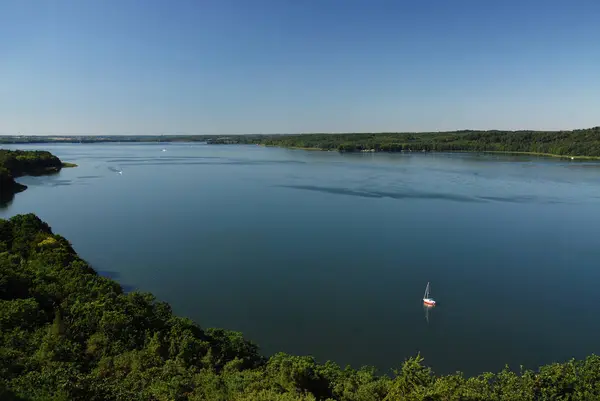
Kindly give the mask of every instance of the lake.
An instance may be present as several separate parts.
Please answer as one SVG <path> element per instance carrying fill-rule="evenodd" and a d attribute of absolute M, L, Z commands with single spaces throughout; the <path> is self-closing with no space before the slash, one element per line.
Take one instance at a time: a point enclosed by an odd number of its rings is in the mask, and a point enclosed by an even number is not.
<path fill-rule="evenodd" d="M 0 218 L 33 211 L 52 226 L 53 230 L 69 239 L 78 253 L 100 272 L 114 278 L 126 288 L 152 292 L 159 299 L 169 301 L 176 313 L 192 318 L 203 327 L 221 327 L 238 331 L 257 343 L 265 354 L 283 351 L 354 366 L 375 365 L 384 373 L 419 352 L 437 373 L 498 371 L 506 364 L 534 368 L 539 365 L 600 352 L 598 311 L 600 268 L 600 163 L 521 156 L 466 154 L 345 154 L 233 145 L 225 146 L 191 143 L 151 144 L 50 144 L 2 146 L 8 148 L 49 150 L 65 161 L 79 164 L 50 177 L 20 177 L 29 188 L 0 209 Z M 421 299 L 428 281 L 439 306 L 425 311 Z"/>

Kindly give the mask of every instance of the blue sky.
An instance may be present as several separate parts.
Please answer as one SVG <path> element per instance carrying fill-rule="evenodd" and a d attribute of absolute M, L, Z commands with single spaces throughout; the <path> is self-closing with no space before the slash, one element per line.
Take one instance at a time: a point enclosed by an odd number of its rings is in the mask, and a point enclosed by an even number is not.
<path fill-rule="evenodd" d="M 172 0 L 79 0 L 65 1 L 9 0 L 0 2 L 0 134 L 145 134 L 178 133 L 203 134 L 452 130 L 457 129 L 573 129 L 600 125 L 600 1 L 389 0 Z"/>

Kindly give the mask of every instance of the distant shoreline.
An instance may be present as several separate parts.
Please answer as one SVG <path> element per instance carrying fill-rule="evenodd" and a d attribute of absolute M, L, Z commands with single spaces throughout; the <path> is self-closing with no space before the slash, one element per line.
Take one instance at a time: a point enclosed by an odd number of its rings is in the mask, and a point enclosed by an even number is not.
<path fill-rule="evenodd" d="M 94 136 L 0 136 L 0 143 L 9 144 L 74 143 L 141 143 L 154 144 L 202 142 L 211 145 L 224 145 L 241 144 L 271 146 L 292 149 L 350 152 L 445 152 L 490 153 L 539 156 L 576 160 L 600 160 L 600 127 L 567 131 L 478 131 L 470 130 L 439 132 L 397 132 L 328 134 L 324 133 L 299 134 L 245 135 L 194 135 Z"/>
<path fill-rule="evenodd" d="M 600 160 L 600 156 L 581 156 L 573 155 L 575 156 L 546 153 L 534 152 L 527 152 L 505 151 L 483 151 L 479 152 L 469 151 L 465 151 L 468 153 L 488 153 L 495 154 L 493 153 L 502 154 L 527 155 L 534 156 L 541 156 L 545 157 L 566 159 L 577 160 Z"/>
<path fill-rule="evenodd" d="M 507 151 L 487 151 L 465 150 L 424 151 L 387 151 L 371 149 L 372 150 L 356 151 L 340 151 L 332 149 L 324 149 L 311 147 L 284 146 L 259 144 L 257 146 L 268 147 L 309 151 L 333 152 L 344 153 L 403 153 L 401 154 L 410 153 L 467 153 L 474 154 L 478 153 L 493 154 L 515 155 L 528 156 L 539 156 L 543 157 L 576 160 L 591 160 L 595 161 L 600 160 L 600 156 L 577 156 L 553 154 L 549 153 L 531 152 Z"/>

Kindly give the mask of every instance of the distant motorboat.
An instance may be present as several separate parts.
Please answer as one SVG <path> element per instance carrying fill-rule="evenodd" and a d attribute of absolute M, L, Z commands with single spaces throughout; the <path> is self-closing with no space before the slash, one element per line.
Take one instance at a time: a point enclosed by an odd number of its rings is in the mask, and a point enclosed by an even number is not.
<path fill-rule="evenodd" d="M 428 306 L 434 306 L 436 305 L 436 301 L 430 296 L 430 283 L 428 282 L 426 287 L 425 292 L 423 299 L 423 303 Z"/>

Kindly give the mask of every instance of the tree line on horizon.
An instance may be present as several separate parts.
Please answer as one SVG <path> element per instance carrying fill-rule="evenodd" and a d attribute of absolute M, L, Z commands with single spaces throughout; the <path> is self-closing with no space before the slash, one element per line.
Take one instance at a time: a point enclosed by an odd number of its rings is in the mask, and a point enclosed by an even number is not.
<path fill-rule="evenodd" d="M 388 152 L 417 151 L 434 151 L 441 152 L 456 151 L 479 152 L 520 152 L 572 156 L 600 157 L 600 126 L 591 128 L 561 131 L 535 131 L 467 130 L 440 132 L 384 133 L 316 133 L 288 134 L 206 135 L 139 135 L 46 137 L 42 136 L 0 136 L 0 143 L 31 143 L 76 142 L 85 143 L 108 142 L 206 142 L 212 144 L 256 144 L 268 146 L 291 147 L 347 152 L 367 151 Z"/>
<path fill-rule="evenodd" d="M 367 133 L 345 134 L 308 134 L 249 137 L 240 136 L 230 137 L 228 141 L 243 144 L 257 144 L 271 146 L 306 148 L 347 152 L 367 151 L 386 152 L 413 151 L 438 152 L 457 151 L 480 152 L 518 152 L 572 156 L 600 157 L 600 126 L 595 128 L 567 131 L 469 131 L 414 133 Z"/>
<path fill-rule="evenodd" d="M 419 356 L 409 358 L 390 374 L 378 374 L 374 367 L 343 368 L 333 362 L 320 363 L 310 356 L 297 356 L 281 353 L 267 357 L 260 354 L 258 346 L 244 338 L 241 333 L 222 329 L 204 329 L 188 319 L 174 315 L 169 304 L 157 300 L 149 293 L 124 291 L 118 283 L 100 275 L 76 253 L 67 239 L 52 232 L 51 228 L 33 213 L 0 220 L 0 399 L 4 401 L 80 400 L 95 401 L 178 400 L 257 401 L 348 401 L 437 400 L 441 401 L 508 400 L 600 400 L 600 357 L 596 356 L 543 366 L 537 370 L 511 371 L 508 367 L 498 373 L 484 373 L 478 376 L 466 377 L 459 373 L 442 376 L 435 375 Z"/>

